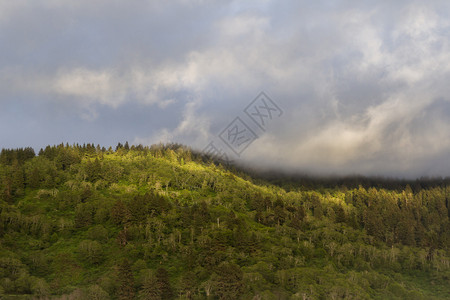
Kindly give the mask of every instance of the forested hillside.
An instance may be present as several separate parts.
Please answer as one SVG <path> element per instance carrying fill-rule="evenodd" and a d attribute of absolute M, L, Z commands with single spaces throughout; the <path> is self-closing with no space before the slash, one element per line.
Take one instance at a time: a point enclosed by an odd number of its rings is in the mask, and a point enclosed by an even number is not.
<path fill-rule="evenodd" d="M 2 150 L 0 158 L 0 296 L 4 299 L 307 299 L 450 299 L 450 189 L 446 183 L 417 185 L 387 184 L 369 185 L 365 182 L 348 184 L 344 181 L 330 186 L 292 181 L 270 181 L 252 178 L 248 173 L 225 167 L 178 145 L 144 147 L 125 144 L 107 149 L 89 144 L 49 146 L 35 155 L 33 148 Z"/>

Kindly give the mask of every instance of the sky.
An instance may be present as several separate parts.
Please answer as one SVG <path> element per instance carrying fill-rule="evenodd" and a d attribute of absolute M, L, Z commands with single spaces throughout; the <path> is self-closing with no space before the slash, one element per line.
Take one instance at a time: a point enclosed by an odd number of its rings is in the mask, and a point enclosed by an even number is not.
<path fill-rule="evenodd" d="M 282 0 L 226 1 L 178 0 L 168 1 L 44 0 L 40 1 L 0 0 L 0 148 L 31 147 L 37 148 L 60 143 L 93 143 L 107 146 L 126 141 L 135 144 L 182 143 L 199 150 L 208 149 L 208 145 L 213 145 L 232 160 L 256 166 L 317 174 L 349 175 L 354 174 L 412 178 L 424 176 L 450 176 L 450 1 L 316 1 Z M 252 134 L 230 141 L 232 131 L 240 126 Z M 256 106 L 260 116 L 251 113 Z"/>

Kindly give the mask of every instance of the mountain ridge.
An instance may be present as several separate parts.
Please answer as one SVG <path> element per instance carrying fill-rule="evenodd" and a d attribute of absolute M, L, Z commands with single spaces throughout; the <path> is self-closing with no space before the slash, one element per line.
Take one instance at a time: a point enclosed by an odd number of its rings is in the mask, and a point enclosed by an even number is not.
<path fill-rule="evenodd" d="M 117 145 L 115 150 L 89 144 L 48 146 L 36 156 L 30 148 L 2 150 L 0 157 L 1 206 L 0 210 L 1 264 L 0 295 L 7 299 L 16 295 L 32 298 L 109 299 L 239 299 L 325 299 L 334 298 L 381 299 L 385 298 L 444 299 L 450 295 L 450 267 L 449 192 L 447 179 L 433 181 L 427 185 L 419 181 L 421 187 L 398 181 L 395 188 L 377 186 L 369 182 L 347 186 L 346 181 L 325 183 L 317 179 L 302 182 L 277 175 L 273 178 L 258 177 L 235 166 L 224 166 L 210 158 L 181 145 L 130 146 L 126 143 Z"/>

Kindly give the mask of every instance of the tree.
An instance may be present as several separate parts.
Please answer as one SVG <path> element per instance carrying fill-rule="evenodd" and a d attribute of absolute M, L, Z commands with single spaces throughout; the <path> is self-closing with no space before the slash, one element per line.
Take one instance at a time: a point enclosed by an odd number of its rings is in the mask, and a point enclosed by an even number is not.
<path fill-rule="evenodd" d="M 193 272 L 189 271 L 186 271 L 182 276 L 180 282 L 180 293 L 181 293 L 188 299 L 192 299 L 193 296 L 195 292 L 196 284 L 196 276 Z"/>
<path fill-rule="evenodd" d="M 119 281 L 120 285 L 118 291 L 119 299 L 124 300 L 134 299 L 135 294 L 134 285 L 134 279 L 133 275 L 129 261 L 125 258 L 122 262 L 119 267 Z"/>
<path fill-rule="evenodd" d="M 110 298 L 109 294 L 98 285 L 95 284 L 95 285 L 90 286 L 87 291 L 87 298 L 91 300 L 105 300 L 110 299 Z"/>
<path fill-rule="evenodd" d="M 157 269 L 156 273 L 157 285 L 162 299 L 173 299 L 174 295 L 173 292 L 169 279 L 169 275 L 167 271 L 163 268 L 162 267 Z"/>
<path fill-rule="evenodd" d="M 130 217 L 130 213 L 124 203 L 120 200 L 119 200 L 114 203 L 114 204 L 111 209 L 111 218 L 114 223 L 118 225 L 127 223 L 129 221 Z"/>
<path fill-rule="evenodd" d="M 82 259 L 86 260 L 87 261 L 92 264 L 99 264 L 103 259 L 103 250 L 101 245 L 98 241 L 84 240 L 79 244 L 78 251 L 78 252 Z"/>
<path fill-rule="evenodd" d="M 12 181 L 12 192 L 13 196 L 20 196 L 23 194 L 25 185 L 24 174 L 23 167 L 19 166 L 17 162 L 13 162 L 12 169 L 12 175 L 11 173 Z"/>
<path fill-rule="evenodd" d="M 95 162 L 88 161 L 86 168 L 87 180 L 93 182 L 97 181 L 97 180 L 101 179 L 102 175 L 102 167 L 100 162 L 97 157 L 94 161 Z"/>
<path fill-rule="evenodd" d="M 336 223 L 344 223 L 346 220 L 346 214 L 342 206 L 340 205 L 336 205 L 334 211 L 335 209 Z"/>
<path fill-rule="evenodd" d="M 93 207 L 91 203 L 82 203 L 78 204 L 75 210 L 75 226 L 79 228 L 87 226 L 92 224 L 93 220 L 94 212 L 95 212 Z"/>
<path fill-rule="evenodd" d="M 275 223 L 276 221 L 278 225 L 283 225 L 284 221 L 285 223 L 286 214 L 284 209 L 280 206 L 275 206 L 274 211 L 274 217 Z"/>
<path fill-rule="evenodd" d="M 76 164 L 81 162 L 81 160 L 78 154 L 71 149 L 67 148 L 68 149 L 60 147 L 62 148 L 59 149 L 59 153 L 55 159 L 56 167 L 57 165 L 58 169 L 65 170 L 69 169 L 71 165 Z"/>
<path fill-rule="evenodd" d="M 33 294 L 39 298 L 45 298 L 49 295 L 51 290 L 47 283 L 44 279 L 38 278 L 34 283 L 32 287 Z"/>
<path fill-rule="evenodd" d="M 3 178 L 2 186 L 1 197 L 4 201 L 8 202 L 8 203 L 12 201 L 13 194 L 12 187 L 12 181 L 10 177 L 5 177 L 7 178 Z"/>
<path fill-rule="evenodd" d="M 152 300 L 160 300 L 162 299 L 161 294 L 161 292 L 158 285 L 158 281 L 156 277 L 152 274 L 150 274 L 144 279 L 143 283 L 142 288 L 139 293 L 139 299 Z"/>
<path fill-rule="evenodd" d="M 216 271 L 217 276 L 214 283 L 215 291 L 216 295 L 221 299 L 227 299 L 234 300 L 240 298 L 243 287 L 243 282 L 242 284 L 243 277 L 243 273 L 238 265 L 226 262 L 222 262 L 219 266 Z"/>
<path fill-rule="evenodd" d="M 314 193 L 312 199 L 312 210 L 314 217 L 319 218 L 319 219 L 323 217 L 323 207 L 319 197 L 321 197 L 316 194 L 318 193 Z"/>
<path fill-rule="evenodd" d="M 40 185 L 41 180 L 41 176 L 40 171 L 38 167 L 34 167 L 31 171 L 28 178 L 27 183 L 30 188 L 38 188 Z"/>
<path fill-rule="evenodd" d="M 148 208 L 147 206 L 148 202 L 148 198 L 146 196 L 136 195 L 128 204 L 128 208 L 133 221 L 138 222 L 143 222 L 145 219 L 148 212 Z"/>

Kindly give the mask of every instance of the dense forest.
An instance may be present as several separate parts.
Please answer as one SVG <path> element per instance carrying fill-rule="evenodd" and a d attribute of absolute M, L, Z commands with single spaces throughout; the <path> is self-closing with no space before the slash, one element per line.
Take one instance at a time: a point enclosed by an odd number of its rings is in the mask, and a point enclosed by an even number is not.
<path fill-rule="evenodd" d="M 230 166 L 226 166 L 180 145 L 131 146 L 127 143 L 108 149 L 91 144 L 47 146 L 36 155 L 32 148 L 2 150 L 0 156 L 0 298 L 5 299 L 433 299 L 450 299 L 450 182 L 445 179 L 426 179 L 411 182 L 368 178 L 322 179 L 259 175 Z"/>

